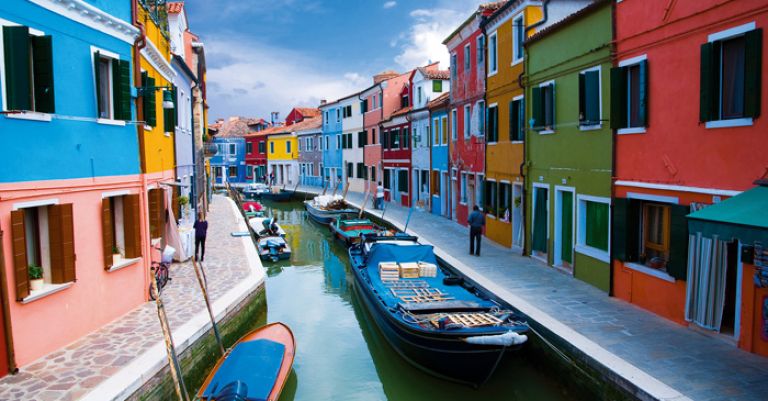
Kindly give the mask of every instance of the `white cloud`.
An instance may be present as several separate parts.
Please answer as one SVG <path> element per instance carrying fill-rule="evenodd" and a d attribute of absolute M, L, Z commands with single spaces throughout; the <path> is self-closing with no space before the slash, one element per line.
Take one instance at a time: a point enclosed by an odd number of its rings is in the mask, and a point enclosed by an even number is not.
<path fill-rule="evenodd" d="M 383 4 L 383 8 L 386 9 L 392 8 L 396 6 L 397 4 L 397 2 L 395 1 L 388 1 Z"/>
<path fill-rule="evenodd" d="M 462 23 L 481 2 L 480 0 L 474 0 L 470 2 L 459 2 L 444 0 L 436 7 L 432 9 L 416 9 L 410 12 L 410 17 L 414 20 L 413 24 L 404 39 L 399 40 L 401 51 L 395 58 L 395 62 L 405 69 L 409 69 L 426 64 L 430 61 L 439 61 L 443 69 L 448 68 L 449 62 L 449 55 L 447 49 L 441 42 Z"/>
<path fill-rule="evenodd" d="M 218 55 L 227 55 L 228 61 L 220 65 L 210 66 L 207 72 L 208 90 L 208 101 L 210 105 L 211 120 L 236 115 L 255 117 L 268 117 L 271 111 L 279 111 L 282 119 L 293 106 L 317 107 L 321 99 L 333 100 L 361 90 L 370 84 L 369 79 L 356 72 L 348 72 L 340 76 L 324 72 L 313 67 L 324 64 L 319 60 L 315 60 L 294 51 L 272 47 L 232 37 L 215 37 L 206 39 L 206 51 L 208 60 L 216 59 Z"/>

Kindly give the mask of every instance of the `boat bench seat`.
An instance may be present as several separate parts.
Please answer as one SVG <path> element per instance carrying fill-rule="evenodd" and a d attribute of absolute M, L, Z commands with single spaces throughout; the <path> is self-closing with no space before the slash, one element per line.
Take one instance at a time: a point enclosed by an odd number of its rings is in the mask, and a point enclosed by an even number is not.
<path fill-rule="evenodd" d="M 267 399 L 276 381 L 282 362 L 285 351 L 285 345 L 273 341 L 261 339 L 240 343 L 233 348 L 218 369 L 216 373 L 203 393 L 203 400 L 213 396 L 229 383 L 238 380 L 242 382 L 247 386 L 248 394 L 246 400 L 251 401 L 262 401 Z"/>
<path fill-rule="evenodd" d="M 429 313 L 435 311 L 446 312 L 469 311 L 484 311 L 489 309 L 490 305 L 470 301 L 450 300 L 448 301 L 427 302 L 415 303 L 398 303 L 399 308 L 406 311 L 420 313 Z"/>

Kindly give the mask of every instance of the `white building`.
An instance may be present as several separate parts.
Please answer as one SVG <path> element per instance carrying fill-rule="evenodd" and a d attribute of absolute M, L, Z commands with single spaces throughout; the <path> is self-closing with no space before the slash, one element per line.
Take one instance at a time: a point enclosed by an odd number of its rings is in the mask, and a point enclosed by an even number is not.
<path fill-rule="evenodd" d="M 342 112 L 342 157 L 343 179 L 350 184 L 349 191 L 363 192 L 365 187 L 366 171 L 364 163 L 364 148 L 367 139 L 365 131 L 363 127 L 363 116 L 361 104 L 360 93 L 356 93 L 339 101 Z"/>

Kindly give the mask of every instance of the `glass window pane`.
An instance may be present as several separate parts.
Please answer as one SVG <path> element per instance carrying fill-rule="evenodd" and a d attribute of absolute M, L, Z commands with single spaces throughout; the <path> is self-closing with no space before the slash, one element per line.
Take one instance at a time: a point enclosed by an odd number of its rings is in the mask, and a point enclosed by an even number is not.
<path fill-rule="evenodd" d="M 595 248 L 608 251 L 608 204 L 604 203 L 586 201 L 586 245 Z"/>
<path fill-rule="evenodd" d="M 627 68 L 628 99 L 628 115 L 629 127 L 640 127 L 642 124 L 640 120 L 640 82 L 639 77 L 640 69 L 639 65 L 634 65 Z"/>
<path fill-rule="evenodd" d="M 102 58 L 99 61 L 99 72 L 98 70 L 99 78 L 99 118 L 104 118 L 106 119 L 111 118 L 110 101 L 111 96 L 110 89 L 111 85 L 110 72 L 110 60 Z"/>
<path fill-rule="evenodd" d="M 722 93 L 722 119 L 741 118 L 744 113 L 744 79 L 745 57 L 745 49 L 744 36 L 722 42 Z"/>

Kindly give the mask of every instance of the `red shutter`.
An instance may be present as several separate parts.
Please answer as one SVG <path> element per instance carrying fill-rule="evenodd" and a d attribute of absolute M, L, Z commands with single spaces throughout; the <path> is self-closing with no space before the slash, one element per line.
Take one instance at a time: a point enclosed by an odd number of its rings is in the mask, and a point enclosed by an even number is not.
<path fill-rule="evenodd" d="M 26 235 L 24 221 L 24 210 L 16 210 L 11 212 L 13 254 L 14 276 L 16 291 L 16 298 L 18 302 L 30 294 L 29 284 L 28 267 L 26 249 Z"/>

